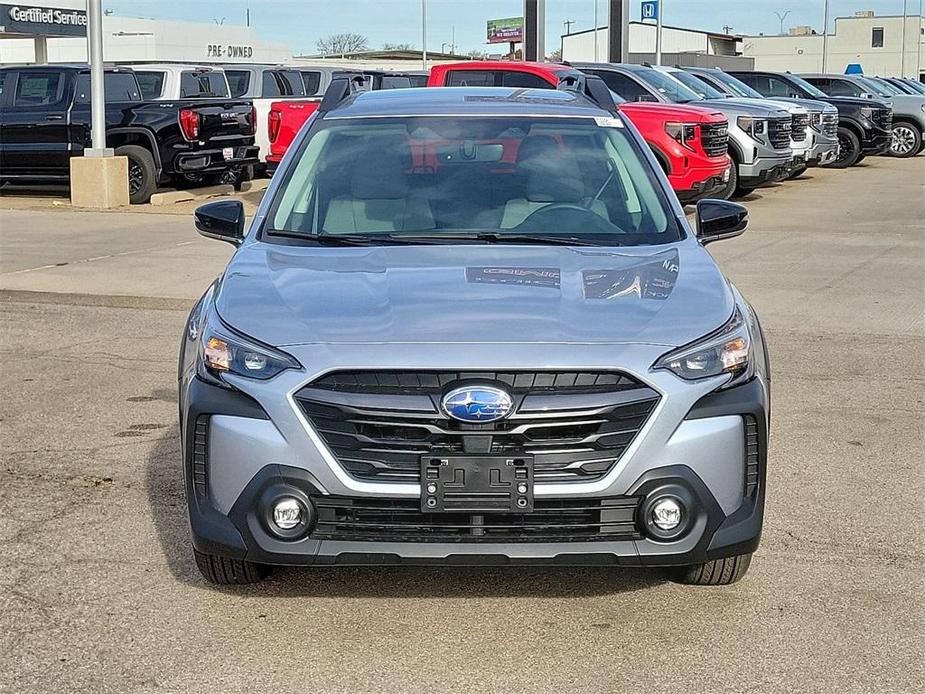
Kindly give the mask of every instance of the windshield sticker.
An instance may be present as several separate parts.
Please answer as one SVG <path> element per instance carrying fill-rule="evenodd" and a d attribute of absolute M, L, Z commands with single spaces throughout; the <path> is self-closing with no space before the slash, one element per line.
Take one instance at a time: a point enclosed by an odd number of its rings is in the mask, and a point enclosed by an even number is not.
<path fill-rule="evenodd" d="M 604 127 L 623 128 L 624 124 L 620 118 L 612 117 L 595 117 L 596 124 L 600 127 Z"/>

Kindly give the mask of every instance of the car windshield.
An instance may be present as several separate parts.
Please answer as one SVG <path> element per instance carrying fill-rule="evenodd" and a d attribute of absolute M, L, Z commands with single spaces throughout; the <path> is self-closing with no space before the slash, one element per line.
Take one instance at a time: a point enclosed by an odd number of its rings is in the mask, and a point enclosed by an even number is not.
<path fill-rule="evenodd" d="M 635 73 L 636 75 L 671 101 L 677 103 L 686 103 L 701 100 L 704 98 L 673 77 L 663 72 L 653 69 L 645 69 Z"/>
<path fill-rule="evenodd" d="M 762 99 L 766 98 L 761 93 L 733 76 L 721 71 L 716 71 L 709 74 L 724 85 L 735 95 L 741 97 Z"/>
<path fill-rule="evenodd" d="M 679 81 L 703 99 L 720 99 L 729 98 L 729 96 L 691 74 L 681 70 L 672 70 L 667 72 L 667 74 Z"/>
<path fill-rule="evenodd" d="M 787 77 L 789 80 L 807 93 L 812 97 L 817 98 L 828 98 L 828 95 L 811 83 L 796 75 L 788 74 Z"/>
<path fill-rule="evenodd" d="M 888 87 L 874 79 L 863 77 L 857 78 L 865 87 L 869 91 L 880 97 L 890 98 L 900 93 L 900 92 L 892 87 Z"/>
<path fill-rule="evenodd" d="M 925 84 L 912 79 L 905 79 L 901 81 L 915 92 L 919 94 L 925 94 Z"/>
<path fill-rule="evenodd" d="M 671 243 L 684 236 L 648 160 L 619 118 L 463 117 L 328 118 L 318 121 L 285 173 L 264 225 L 264 237 L 284 236 L 312 243 L 538 243 L 611 246 Z"/>

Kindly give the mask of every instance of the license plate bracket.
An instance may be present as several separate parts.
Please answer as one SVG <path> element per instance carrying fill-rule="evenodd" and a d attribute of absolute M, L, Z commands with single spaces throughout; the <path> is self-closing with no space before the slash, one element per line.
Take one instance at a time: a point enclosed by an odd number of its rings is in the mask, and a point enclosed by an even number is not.
<path fill-rule="evenodd" d="M 222 149 L 222 152 L 224 160 L 227 161 L 234 159 L 234 147 L 227 147 Z"/>
<path fill-rule="evenodd" d="M 532 512 L 534 505 L 534 472 L 533 457 L 529 455 L 491 456 L 467 455 L 442 456 L 438 455 L 426 455 L 421 457 L 421 510 L 428 513 L 521 513 Z"/>

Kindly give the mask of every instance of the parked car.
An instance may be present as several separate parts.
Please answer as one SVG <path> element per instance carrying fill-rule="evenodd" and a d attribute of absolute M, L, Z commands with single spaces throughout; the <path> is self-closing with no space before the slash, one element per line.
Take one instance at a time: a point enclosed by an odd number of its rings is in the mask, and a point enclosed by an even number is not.
<path fill-rule="evenodd" d="M 271 65 L 229 64 L 223 67 L 230 86 L 232 97 L 246 99 L 253 103 L 257 118 L 256 143 L 259 148 L 259 158 L 261 167 L 265 166 L 270 153 L 269 130 L 269 113 L 273 102 L 283 99 L 294 100 L 313 98 L 307 96 L 302 73 L 295 68 Z"/>
<path fill-rule="evenodd" d="M 134 71 L 138 81 L 142 97 L 144 101 L 187 99 L 230 99 L 231 93 L 223 69 L 209 66 L 194 66 L 179 64 L 129 64 L 121 67 Z"/>
<path fill-rule="evenodd" d="M 693 230 L 650 149 L 609 97 L 594 78 L 560 89 L 472 88 L 353 92 L 348 79 L 334 81 L 311 124 L 277 172 L 247 233 L 240 201 L 213 202 L 196 210 L 196 227 L 206 236 L 230 242 L 237 248 L 225 271 L 194 307 L 183 335 L 179 366 L 182 449 L 195 560 L 205 579 L 214 583 L 248 583 L 261 579 L 272 565 L 589 563 L 665 567 L 676 580 L 699 585 L 728 585 L 744 576 L 761 534 L 766 484 L 770 382 L 766 350 L 756 313 L 722 273 L 703 245 L 742 234 L 747 222 L 746 208 L 728 201 L 701 200 Z"/>
<path fill-rule="evenodd" d="M 835 107 L 822 101 L 806 99 L 792 99 L 784 97 L 769 99 L 733 76 L 718 68 L 685 67 L 684 70 L 718 90 L 732 97 L 763 99 L 785 107 L 794 104 L 807 110 L 809 117 L 809 125 L 804 127 L 799 121 L 799 114 L 792 112 L 794 132 L 791 136 L 792 143 L 802 127 L 806 134 L 806 166 L 810 167 L 826 165 L 836 159 L 838 151 L 837 131 L 838 123 L 838 112 Z"/>
<path fill-rule="evenodd" d="M 898 88 L 903 89 L 904 92 L 908 94 L 918 94 L 925 95 L 925 84 L 917 80 L 906 78 L 884 78 L 889 82 Z"/>
<path fill-rule="evenodd" d="M 304 124 L 318 108 L 321 98 L 316 98 L 293 101 L 280 101 L 272 103 L 268 119 L 268 134 L 270 145 L 270 153 L 267 157 L 267 173 L 272 176 L 289 146 Z M 411 88 L 411 83 L 407 73 L 395 73 L 380 71 L 346 71 L 338 68 L 325 77 L 358 77 L 359 81 L 356 86 L 363 89 L 382 89 Z"/>
<path fill-rule="evenodd" d="M 782 180 L 792 173 L 793 155 L 791 148 L 791 115 L 786 111 L 749 101 L 722 98 L 707 100 L 670 75 L 649 66 L 625 64 L 574 64 L 587 73 L 600 76 L 614 92 L 631 101 L 671 103 L 689 106 L 700 105 L 722 113 L 728 120 L 728 151 L 733 163 L 726 188 L 720 196 L 746 195 L 756 188 Z"/>
<path fill-rule="evenodd" d="M 876 80 L 860 75 L 801 74 L 801 77 L 824 92 L 832 96 L 853 96 L 870 99 L 875 99 L 888 104 L 892 109 L 892 137 L 889 153 L 896 157 L 911 157 L 919 153 L 923 147 L 923 132 L 925 132 L 925 95 L 911 95 L 905 94 L 888 84 L 880 84 Z"/>
<path fill-rule="evenodd" d="M 683 106 L 625 103 L 617 96 L 619 108 L 639 130 L 666 174 L 672 187 L 682 202 L 689 203 L 711 195 L 722 196 L 730 174 L 730 164 L 727 153 L 727 122 L 723 115 L 714 110 Z M 471 61 L 433 66 L 428 86 L 508 86 L 551 89 L 566 81 L 578 82 L 583 79 L 582 73 L 573 67 L 556 64 L 522 62 Z"/>
<path fill-rule="evenodd" d="M 800 77 L 791 73 L 763 71 L 733 71 L 727 71 L 765 96 L 775 98 L 781 97 L 814 99 L 832 104 L 839 110 L 839 124 L 838 131 L 839 149 L 837 159 L 828 166 L 835 168 L 846 168 L 860 162 L 865 156 L 888 153 L 892 136 L 892 110 L 889 105 L 877 100 L 870 100 L 853 97 L 840 97 L 830 96 Z"/>
<path fill-rule="evenodd" d="M 134 203 L 146 203 L 159 185 L 193 174 L 221 177 L 257 162 L 257 149 L 254 144 L 254 116 L 251 103 L 241 100 L 176 100 L 168 102 L 143 102 L 135 74 L 131 70 L 107 69 L 104 74 L 107 146 L 128 158 L 130 200 Z M 87 65 L 35 65 L 37 66 L 0 68 L 0 181 L 43 182 L 67 182 L 70 171 L 70 157 L 82 155 L 84 149 L 90 147 L 90 74 Z"/>

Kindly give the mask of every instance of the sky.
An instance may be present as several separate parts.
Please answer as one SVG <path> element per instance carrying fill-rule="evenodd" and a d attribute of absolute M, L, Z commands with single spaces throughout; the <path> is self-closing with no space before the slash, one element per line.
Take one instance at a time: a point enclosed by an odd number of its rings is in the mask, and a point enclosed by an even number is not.
<path fill-rule="evenodd" d="M 103 7 L 120 16 L 213 22 L 244 25 L 247 7 L 250 7 L 251 25 L 262 39 L 287 43 L 296 54 L 313 54 L 317 39 L 334 33 L 353 32 L 366 35 L 371 49 L 380 49 L 384 43 L 406 43 L 421 48 L 421 0 L 103 0 Z M 784 21 L 784 29 L 797 25 L 809 25 L 819 31 L 823 22 L 823 0 L 663 0 L 663 23 L 671 25 L 721 32 L 724 26 L 732 26 L 732 33 L 752 34 L 780 32 L 780 21 L 775 14 L 789 12 Z M 485 42 L 486 19 L 522 16 L 523 0 L 427 0 L 427 48 L 432 51 L 447 50 L 455 38 L 458 53 L 489 49 Z M 606 23 L 608 0 L 546 0 L 546 52 L 558 48 L 565 20 L 573 20 L 572 32 L 594 27 L 594 8 L 597 3 L 600 26 Z M 873 10 L 879 15 L 902 15 L 904 0 L 830 0 L 830 31 L 834 26 L 834 16 L 851 16 L 856 10 Z M 631 19 L 639 19 L 641 10 L 639 0 L 630 0 Z M 908 13 L 921 13 L 921 0 L 907 0 Z"/>

